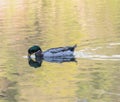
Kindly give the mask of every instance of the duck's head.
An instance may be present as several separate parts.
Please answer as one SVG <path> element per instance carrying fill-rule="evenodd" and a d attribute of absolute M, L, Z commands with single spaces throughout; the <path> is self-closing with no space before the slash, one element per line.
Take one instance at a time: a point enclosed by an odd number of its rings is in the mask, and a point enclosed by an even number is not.
<path fill-rule="evenodd" d="M 38 51 L 41 51 L 42 52 L 41 48 L 39 46 L 35 45 L 31 47 L 28 49 L 28 54 L 29 56 L 34 53 Z"/>

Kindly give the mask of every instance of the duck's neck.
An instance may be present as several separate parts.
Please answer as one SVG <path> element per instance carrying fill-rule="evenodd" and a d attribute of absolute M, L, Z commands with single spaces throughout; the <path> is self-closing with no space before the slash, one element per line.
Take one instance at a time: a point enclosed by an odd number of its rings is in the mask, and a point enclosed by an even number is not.
<path fill-rule="evenodd" d="M 42 51 L 38 50 L 40 51 L 35 52 L 35 56 L 38 57 L 43 57 L 43 55 Z"/>

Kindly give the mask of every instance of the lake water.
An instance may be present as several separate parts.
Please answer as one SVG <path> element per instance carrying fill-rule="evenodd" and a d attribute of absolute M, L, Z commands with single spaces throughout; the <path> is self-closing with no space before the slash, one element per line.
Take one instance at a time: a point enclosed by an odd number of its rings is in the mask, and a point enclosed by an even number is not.
<path fill-rule="evenodd" d="M 120 102 L 120 5 L 120 1 L 118 0 L 80 0 L 16 0 L 0 0 L 0 65 L 0 102 Z M 77 43 L 77 47 L 74 54 L 76 58 L 76 62 L 54 63 L 43 61 L 41 67 L 36 68 L 32 67 L 28 64 L 27 53 L 28 48 L 36 44 L 40 46 L 43 51 L 50 48 L 65 46 L 72 46 Z"/>

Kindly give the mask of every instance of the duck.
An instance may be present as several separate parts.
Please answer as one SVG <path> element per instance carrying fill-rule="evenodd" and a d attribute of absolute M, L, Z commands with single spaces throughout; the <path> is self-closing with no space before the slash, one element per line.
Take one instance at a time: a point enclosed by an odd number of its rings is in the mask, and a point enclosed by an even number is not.
<path fill-rule="evenodd" d="M 74 56 L 74 51 L 77 46 L 76 44 L 73 46 L 69 46 L 61 47 L 51 48 L 43 52 L 41 48 L 37 45 L 34 45 L 28 49 L 28 56 L 32 56 L 30 55 L 35 54 L 36 58 L 37 57 L 43 58 L 50 57 L 54 58 L 53 57 L 55 58 L 59 57 L 60 58 L 71 58 L 71 56 Z"/>

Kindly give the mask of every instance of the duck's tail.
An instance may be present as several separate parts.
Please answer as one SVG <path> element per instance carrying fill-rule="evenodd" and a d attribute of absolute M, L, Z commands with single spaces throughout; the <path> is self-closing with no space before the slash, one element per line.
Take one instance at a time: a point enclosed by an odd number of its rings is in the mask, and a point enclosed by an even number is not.
<path fill-rule="evenodd" d="M 77 46 L 77 44 L 76 44 L 72 47 L 76 48 Z"/>
<path fill-rule="evenodd" d="M 77 46 L 77 44 L 75 44 L 72 48 L 71 46 L 71 51 L 74 51 Z"/>

